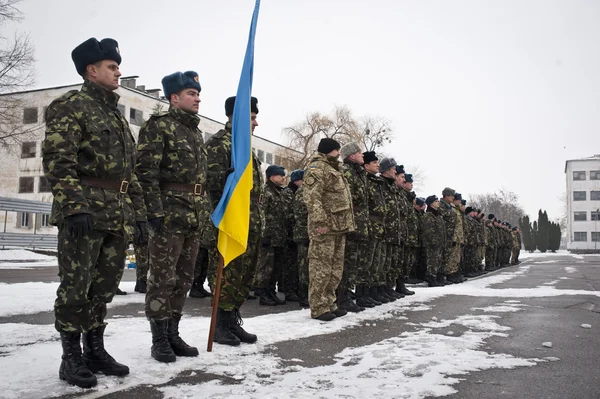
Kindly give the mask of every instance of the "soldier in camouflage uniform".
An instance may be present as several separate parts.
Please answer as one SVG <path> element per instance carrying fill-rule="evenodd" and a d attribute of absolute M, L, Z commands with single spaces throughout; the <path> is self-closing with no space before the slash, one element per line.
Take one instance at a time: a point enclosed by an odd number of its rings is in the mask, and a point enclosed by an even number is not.
<path fill-rule="evenodd" d="M 267 180 L 264 189 L 263 209 L 265 217 L 265 227 L 261 242 L 261 247 L 259 251 L 259 259 L 254 282 L 255 288 L 255 295 L 260 296 L 259 305 L 273 306 L 286 303 L 277 297 L 275 286 L 279 272 L 283 266 L 284 258 L 284 250 L 287 238 L 287 228 L 286 224 L 289 214 L 288 200 L 284 192 L 285 168 L 275 165 L 270 165 L 266 170 L 266 176 Z"/>
<path fill-rule="evenodd" d="M 489 214 L 486 223 L 487 233 L 487 237 L 485 257 L 485 271 L 493 271 L 497 269 L 496 266 L 497 246 L 498 240 L 496 229 L 494 224 L 495 220 L 495 216 L 493 214 Z"/>
<path fill-rule="evenodd" d="M 324 138 L 320 142 L 316 153 L 311 159 L 305 170 L 304 183 L 304 199 L 306 203 L 308 212 L 308 231 L 310 239 L 309 254 L 309 300 L 311 311 L 311 317 L 323 321 L 329 321 L 347 314 L 347 310 L 339 309 L 336 304 L 336 291 L 342 277 L 344 263 L 345 235 L 355 230 L 355 225 L 352 207 L 352 201 L 348 185 L 343 175 L 342 164 L 338 161 L 340 146 L 338 142 L 332 139 Z"/>
<path fill-rule="evenodd" d="M 364 278 L 367 284 L 368 290 L 365 290 L 365 295 L 368 291 L 368 298 L 374 305 L 378 306 L 389 301 L 388 296 L 381 296 L 377 287 L 385 283 L 385 276 L 383 273 L 384 264 L 386 257 L 386 250 L 384 217 L 387 212 L 387 205 L 383 193 L 385 183 L 382 178 L 376 175 L 379 171 L 379 161 L 374 151 L 368 151 L 363 153 L 364 163 L 364 168 L 367 173 L 367 183 L 369 214 L 369 229 L 370 241 L 365 252 L 366 265 L 369 265 L 368 273 Z"/>
<path fill-rule="evenodd" d="M 518 257 L 521 249 L 521 242 L 520 231 L 518 227 L 514 226 L 512 229 L 512 242 L 513 244 L 512 249 L 511 264 L 513 265 L 517 265 L 521 263 L 518 261 Z"/>
<path fill-rule="evenodd" d="M 372 303 L 364 300 L 363 287 L 366 282 L 357 278 L 365 276 L 364 272 L 359 273 L 359 269 L 365 268 L 362 251 L 369 243 L 369 233 L 366 172 L 362 166 L 364 162 L 363 155 L 357 143 L 351 142 L 341 147 L 341 154 L 344 165 L 343 172 L 351 193 L 356 230 L 347 235 L 344 256 L 344 266 L 342 278 L 338 289 L 337 302 L 339 308 L 352 312 L 358 312 L 363 310 L 367 307 L 375 307 Z M 350 291 L 355 284 L 356 286 L 357 303 L 353 302 Z"/>
<path fill-rule="evenodd" d="M 457 215 L 454 211 L 454 205 L 453 205 L 455 190 L 446 186 L 442 193 L 442 198 L 440 201 L 439 211 L 444 221 L 444 226 L 446 230 L 445 243 L 445 247 L 442 259 L 442 268 L 440 269 L 437 277 L 439 285 L 443 286 L 452 283 L 446 280 L 446 271 L 451 269 L 453 266 L 454 259 L 457 258 L 456 253 L 460 250 L 460 246 L 457 248 L 457 243 L 454 238 L 457 222 Z"/>
<path fill-rule="evenodd" d="M 147 280 L 149 268 L 149 251 L 148 244 L 149 243 L 145 242 L 138 245 L 134 243 L 134 249 L 136 264 L 136 283 L 134 291 L 141 293 L 147 293 Z"/>
<path fill-rule="evenodd" d="M 297 258 L 299 293 L 300 299 L 299 303 L 300 307 L 309 307 L 308 298 L 309 275 L 308 268 L 308 250 L 309 246 L 308 223 L 308 212 L 303 197 L 303 182 L 304 170 L 294 170 L 291 175 L 291 179 L 295 182 L 300 182 L 294 196 L 292 203 L 292 211 L 294 218 L 294 225 L 293 236 L 297 249 Z"/>
<path fill-rule="evenodd" d="M 404 258 L 402 263 L 403 269 L 400 274 L 400 276 L 396 283 L 396 291 L 403 295 L 413 295 L 414 291 L 408 290 L 405 285 L 413 272 L 415 267 L 416 255 L 419 247 L 418 238 L 418 223 L 417 216 L 414 209 L 414 202 L 417 195 L 412 191 L 413 187 L 413 178 L 412 174 L 405 174 L 402 164 L 397 169 L 396 183 L 401 197 L 401 219 L 401 226 L 405 226 L 403 242 L 403 254 Z M 403 208 L 407 211 L 404 215 L 402 212 Z"/>
<path fill-rule="evenodd" d="M 163 90 L 170 103 L 169 111 L 152 115 L 140 128 L 136 174 L 144 191 L 148 215 L 148 223 L 151 227 L 149 243 L 150 272 L 145 304 L 145 312 L 151 326 L 152 338 L 151 356 L 159 362 L 174 362 L 177 356 L 198 356 L 197 348 L 189 346 L 179 335 L 179 325 L 183 312 L 184 303 L 193 281 L 194 269 L 199 246 L 202 224 L 206 223 L 205 214 L 209 206 L 206 194 L 207 156 L 201 132 L 198 127 L 200 120 L 198 116 L 201 89 L 197 72 L 188 71 L 184 73 L 176 72 L 162 79 Z"/>
<path fill-rule="evenodd" d="M 195 264 L 194 275 L 194 279 L 189 294 L 190 297 L 199 298 L 211 297 L 211 293 L 204 288 L 204 283 L 208 276 L 209 256 L 209 249 L 216 246 L 217 229 L 213 224 L 211 218 L 210 206 L 203 211 L 200 235 L 200 243 L 198 253 Z"/>
<path fill-rule="evenodd" d="M 415 275 L 416 279 L 415 283 L 419 283 L 425 280 L 426 268 L 426 260 L 424 248 L 423 243 L 423 221 L 425 213 L 426 206 L 425 199 L 421 197 L 416 197 L 414 205 L 414 210 L 417 217 L 417 240 L 418 246 L 416 254 L 415 267 Z"/>
<path fill-rule="evenodd" d="M 44 173 L 51 186 L 54 197 L 50 222 L 58 228 L 58 261 L 60 282 L 55 303 L 55 328 L 60 334 L 63 352 L 59 373 L 60 379 L 85 389 L 98 384 L 94 373 L 123 376 L 129 373 L 129 368 L 115 361 L 104 349 L 103 337 L 106 326 L 106 305 L 111 302 L 116 292 L 124 269 L 126 250 L 131 239 L 140 244 L 147 236 L 145 210 L 142 191 L 134 174 L 135 158 L 135 143 L 127 121 L 116 108 L 120 97 L 114 92 L 118 87 L 120 56 L 117 41 L 108 38 L 101 41 L 91 38 L 74 49 L 72 55 L 77 71 L 85 80 L 80 91 L 70 91 L 50 104 L 46 112 L 46 135 L 42 147 Z M 80 345 L 83 333 L 84 354 Z"/>
<path fill-rule="evenodd" d="M 425 275 L 425 279 L 430 287 L 434 287 L 444 285 L 437 279 L 443 266 L 441 263 L 447 236 L 444 220 L 439 211 L 440 203 L 437 196 L 433 195 L 426 198 L 427 209 L 423 217 L 423 246 L 425 254 L 426 271 Z"/>
<path fill-rule="evenodd" d="M 463 255 L 464 259 L 465 275 L 467 277 L 474 277 L 478 275 L 477 270 L 477 238 L 479 226 L 475 218 L 477 214 L 475 210 L 471 207 L 467 207 L 465 211 L 465 222 L 464 227 L 465 245 Z"/>
<path fill-rule="evenodd" d="M 262 207 L 264 188 L 260 159 L 252 152 L 252 173 L 253 183 L 250 195 L 250 221 L 247 248 L 244 254 L 232 260 L 227 267 L 223 269 L 222 284 L 219 299 L 215 337 L 217 343 L 236 346 L 241 342 L 252 343 L 256 342 L 258 336 L 246 332 L 242 327 L 240 308 L 249 296 L 257 265 L 261 237 L 265 223 L 265 218 Z M 224 129 L 218 132 L 207 142 L 208 156 L 208 177 L 207 184 L 213 211 L 221 199 L 228 175 L 234 171 L 231 167 L 232 157 L 231 149 L 232 143 L 232 125 L 231 121 L 235 103 L 235 97 L 229 97 L 225 103 L 225 111 L 228 121 Z M 251 97 L 251 123 L 252 133 L 258 124 L 257 119 L 258 109 L 257 105 L 258 101 L 255 97 Z M 216 271 L 219 256 L 218 252 L 214 246 L 210 252 L 210 263 L 209 268 Z M 211 286 L 215 287 L 216 273 L 210 273 Z"/>
<path fill-rule="evenodd" d="M 455 214 L 455 220 L 454 231 L 452 237 L 453 241 L 448 262 L 445 266 L 445 270 L 446 280 L 452 283 L 462 283 L 464 280 L 460 273 L 460 265 L 464 243 L 464 215 L 460 208 L 461 207 L 462 197 L 460 193 L 455 193 L 452 205 L 452 210 Z"/>
<path fill-rule="evenodd" d="M 299 281 L 297 259 L 297 246 L 293 239 L 293 233 L 295 221 L 292 209 L 292 205 L 294 196 L 301 183 L 294 179 L 290 173 L 290 181 L 283 191 L 283 195 L 285 199 L 285 224 L 287 235 L 284 248 L 284 258 L 281 267 L 280 281 L 278 283 L 278 290 L 284 292 L 286 301 L 297 302 L 301 300 L 299 293 Z"/>

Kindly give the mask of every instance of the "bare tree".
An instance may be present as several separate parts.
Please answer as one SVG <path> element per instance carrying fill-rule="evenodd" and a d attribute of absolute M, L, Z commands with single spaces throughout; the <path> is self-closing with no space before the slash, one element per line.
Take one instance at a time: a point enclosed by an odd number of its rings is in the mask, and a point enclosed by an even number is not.
<path fill-rule="evenodd" d="M 41 125 L 37 124 L 23 125 L 23 110 L 29 105 L 24 96 L 10 93 L 22 90 L 32 85 L 35 77 L 34 60 L 34 48 L 28 34 L 16 32 L 12 37 L 0 36 L 0 146 L 7 147 L 13 144 L 17 144 L 27 139 L 33 134 L 38 131 Z M 22 0 L 0 0 L 0 28 L 4 28 L 8 22 L 19 22 L 24 18 L 17 6 Z"/>
<path fill-rule="evenodd" d="M 358 129 L 353 139 L 368 151 L 376 151 L 387 144 L 391 144 L 392 140 L 392 133 L 391 124 L 388 119 L 378 116 L 364 116 L 358 124 Z"/>
<path fill-rule="evenodd" d="M 493 193 L 469 195 L 467 198 L 467 205 L 480 209 L 487 214 L 493 213 L 497 218 L 510 223 L 513 225 L 517 225 L 518 221 L 525 215 L 525 211 L 519 203 L 519 196 L 513 192 L 503 188 Z"/>

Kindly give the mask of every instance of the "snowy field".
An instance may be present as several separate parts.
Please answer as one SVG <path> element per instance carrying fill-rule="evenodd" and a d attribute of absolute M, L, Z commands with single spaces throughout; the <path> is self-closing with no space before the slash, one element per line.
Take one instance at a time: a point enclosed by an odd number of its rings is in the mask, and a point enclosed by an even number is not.
<path fill-rule="evenodd" d="M 523 253 L 521 258 L 533 260 L 518 267 L 516 272 L 500 272 L 484 278 L 474 279 L 463 284 L 437 288 L 415 287 L 416 295 L 326 323 L 311 321 L 309 310 L 298 310 L 247 318 L 244 327 L 260 336 L 257 344 L 233 348 L 216 344 L 212 353 L 204 352 L 210 319 L 203 317 L 192 317 L 181 324 L 182 335 L 201 350 L 199 358 L 179 358 L 173 364 L 161 364 L 150 358 L 151 337 L 147 320 L 143 316 L 143 295 L 117 296 L 111 306 L 140 303 L 140 315 L 108 320 L 106 347 L 117 359 L 130 366 L 131 374 L 124 378 L 98 376 L 98 387 L 88 391 L 84 397 L 92 398 L 139 385 L 164 383 L 178 376 L 206 372 L 227 376 L 237 383 L 229 384 L 214 380 L 198 385 L 182 384 L 160 388 L 166 398 L 292 398 L 329 397 L 361 398 L 381 396 L 396 397 L 400 388 L 405 398 L 447 395 L 456 392 L 454 387 L 465 375 L 478 370 L 529 367 L 545 362 L 558 361 L 555 357 L 523 358 L 486 349 L 486 340 L 493 337 L 510 338 L 511 328 L 502 324 L 503 315 L 527 310 L 521 299 L 574 295 L 600 296 L 599 291 L 561 290 L 554 286 L 559 280 L 532 288 L 491 288 L 529 272 L 532 262 L 543 262 L 557 255 Z M 0 381 L 0 398 L 41 398 L 84 392 L 57 379 L 61 352 L 58 335 L 53 325 L 37 325 L 21 323 L 0 323 L 0 369 L 9 370 Z M 286 365 L 268 349 L 280 342 L 333 333 L 359 325 L 369 334 L 368 329 L 377 329 L 377 321 L 393 319 L 416 326 L 416 330 L 369 345 L 344 349 L 335 355 L 333 364 L 319 367 L 303 367 L 302 360 Z M 51 311 L 57 283 L 0 284 L 0 316 L 12 316 Z M 498 298 L 493 306 L 464 309 L 464 314 L 445 320 L 434 317 L 427 322 L 410 324 L 410 313 L 428 311 L 434 300 L 451 295 Z M 43 257 L 29 259 L 20 251 L 4 254 L 0 250 L 0 263 L 17 260 L 51 261 Z M 120 288 L 132 292 L 134 282 L 123 282 Z M 576 271 L 577 267 L 573 266 L 560 272 L 567 274 Z M 467 330 L 455 335 L 452 328 Z M 445 335 L 435 330 L 446 328 Z"/>

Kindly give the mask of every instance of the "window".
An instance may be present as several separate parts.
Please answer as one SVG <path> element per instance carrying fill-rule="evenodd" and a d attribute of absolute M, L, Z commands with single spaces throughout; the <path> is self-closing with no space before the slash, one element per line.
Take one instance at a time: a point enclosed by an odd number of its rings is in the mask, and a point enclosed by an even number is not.
<path fill-rule="evenodd" d="M 591 221 L 599 221 L 600 219 L 600 211 L 596 210 L 598 211 L 592 211 L 591 214 Z"/>
<path fill-rule="evenodd" d="M 134 108 L 130 108 L 130 122 L 132 125 L 141 126 L 143 123 L 143 112 Z"/>
<path fill-rule="evenodd" d="M 22 144 L 22 149 L 21 158 L 35 158 L 36 156 L 36 142 L 26 142 Z"/>
<path fill-rule="evenodd" d="M 37 123 L 38 121 L 38 109 L 36 108 L 25 108 L 24 110 L 23 119 L 23 123 L 26 124 L 30 124 Z"/>
<path fill-rule="evenodd" d="M 122 116 L 126 115 L 125 114 L 125 110 L 126 112 L 125 106 L 122 104 L 118 104 L 117 107 Z"/>
<path fill-rule="evenodd" d="M 586 191 L 574 191 L 573 194 L 573 200 L 576 201 L 585 201 L 587 196 L 586 195 Z"/>
<path fill-rule="evenodd" d="M 38 192 L 40 193 L 47 192 L 51 192 L 51 186 L 45 176 L 41 176 L 39 177 Z"/>
<path fill-rule="evenodd" d="M 266 163 L 269 164 L 273 164 L 273 154 L 267 152 L 266 155 Z"/>
<path fill-rule="evenodd" d="M 265 158 L 265 154 L 263 150 L 258 150 L 257 155 L 257 156 L 261 162 L 264 162 L 265 161 L 264 156 Z"/>
<path fill-rule="evenodd" d="M 573 171 L 573 180 L 586 180 L 586 172 L 584 171 Z"/>
<path fill-rule="evenodd" d="M 587 232 L 574 232 L 574 241 L 584 242 L 587 241 Z"/>
<path fill-rule="evenodd" d="M 587 219 L 587 212 L 583 211 L 584 212 L 574 212 L 574 221 L 586 221 Z"/>
<path fill-rule="evenodd" d="M 600 171 L 590 171 L 590 180 L 600 180 Z"/>
<path fill-rule="evenodd" d="M 590 194 L 590 200 L 596 201 L 600 200 L 600 191 L 591 191 Z"/>
<path fill-rule="evenodd" d="M 29 214 L 27 213 L 20 213 L 19 216 L 20 216 L 19 220 L 20 224 L 19 227 L 28 227 L 29 223 Z"/>
<path fill-rule="evenodd" d="M 33 193 L 34 191 L 34 177 L 20 177 L 19 180 L 19 193 Z"/>
<path fill-rule="evenodd" d="M 49 225 L 49 219 L 50 215 L 48 214 L 41 214 L 40 221 L 40 227 L 48 227 Z"/>

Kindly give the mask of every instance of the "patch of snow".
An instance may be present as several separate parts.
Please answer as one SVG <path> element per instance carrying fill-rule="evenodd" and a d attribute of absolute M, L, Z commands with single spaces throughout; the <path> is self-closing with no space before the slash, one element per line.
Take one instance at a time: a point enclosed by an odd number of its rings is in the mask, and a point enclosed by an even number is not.
<path fill-rule="evenodd" d="M 552 342 L 545 342 L 541 344 L 543 345 L 542 346 L 546 347 L 547 348 L 552 348 L 553 344 L 552 346 Z"/>
<path fill-rule="evenodd" d="M 565 272 L 572 274 L 570 273 L 574 273 L 578 270 L 574 267 L 566 266 L 568 267 L 564 267 Z"/>
<path fill-rule="evenodd" d="M 556 260 L 550 260 L 546 261 L 540 261 L 532 262 L 535 264 L 549 264 L 558 263 L 558 261 Z"/>
<path fill-rule="evenodd" d="M 12 249 L 8 250 L 0 250 L 0 262 L 20 260 L 31 260 L 29 261 L 38 260 L 56 260 L 56 257 L 54 256 L 45 255 L 21 249 Z"/>
<path fill-rule="evenodd" d="M 476 311 L 479 310 L 487 313 L 490 312 L 496 312 L 500 313 L 507 312 L 516 312 L 521 310 L 521 307 L 524 307 L 528 305 L 515 304 L 511 304 L 513 305 L 499 305 L 484 307 L 477 307 L 471 308 L 472 311 Z"/>
<path fill-rule="evenodd" d="M 576 259 L 584 259 L 584 256 L 583 255 L 573 254 L 572 253 L 572 257 Z"/>
<path fill-rule="evenodd" d="M 585 329 L 590 329 L 593 327 L 589 324 L 582 324 L 581 327 Z"/>

